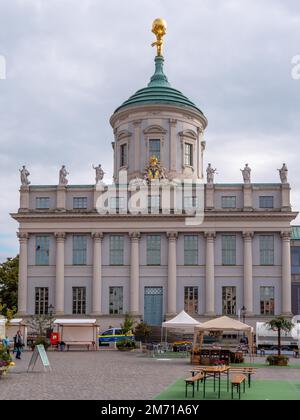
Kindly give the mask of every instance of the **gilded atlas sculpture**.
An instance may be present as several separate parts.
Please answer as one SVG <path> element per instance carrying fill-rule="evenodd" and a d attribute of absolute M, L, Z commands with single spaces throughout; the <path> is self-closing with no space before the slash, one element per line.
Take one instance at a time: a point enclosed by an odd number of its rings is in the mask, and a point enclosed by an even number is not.
<path fill-rule="evenodd" d="M 156 46 L 157 48 L 157 56 L 162 56 L 163 39 L 163 36 L 166 34 L 167 24 L 165 20 L 160 18 L 158 18 L 153 21 L 152 27 L 152 31 L 156 36 L 157 40 L 151 44 L 152 47 Z"/>
<path fill-rule="evenodd" d="M 145 172 L 144 177 L 147 183 L 151 183 L 151 181 L 153 181 L 157 180 L 157 181 L 166 179 L 165 170 L 160 164 L 158 158 L 154 155 L 150 157 L 149 162 L 145 169 Z"/>

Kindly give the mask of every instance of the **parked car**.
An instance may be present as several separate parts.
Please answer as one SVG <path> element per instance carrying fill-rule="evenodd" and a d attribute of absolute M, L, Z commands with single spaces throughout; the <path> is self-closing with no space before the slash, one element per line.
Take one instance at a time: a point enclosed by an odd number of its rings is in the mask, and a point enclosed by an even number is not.
<path fill-rule="evenodd" d="M 98 335 L 99 341 L 99 346 L 104 345 L 109 345 L 110 342 L 116 342 L 124 340 L 129 340 L 134 342 L 135 338 L 133 334 L 123 334 L 121 329 L 119 328 L 112 328 L 103 332 Z"/>

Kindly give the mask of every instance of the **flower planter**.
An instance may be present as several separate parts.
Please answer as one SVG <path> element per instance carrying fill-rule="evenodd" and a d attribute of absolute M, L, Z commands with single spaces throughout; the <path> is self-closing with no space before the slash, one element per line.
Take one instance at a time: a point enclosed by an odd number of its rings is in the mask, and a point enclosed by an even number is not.
<path fill-rule="evenodd" d="M 268 356 L 267 361 L 268 362 L 270 366 L 288 366 L 289 358 L 284 356 Z"/>
<path fill-rule="evenodd" d="M 120 351 L 126 352 L 136 350 L 133 348 L 119 347 L 116 348 Z"/>

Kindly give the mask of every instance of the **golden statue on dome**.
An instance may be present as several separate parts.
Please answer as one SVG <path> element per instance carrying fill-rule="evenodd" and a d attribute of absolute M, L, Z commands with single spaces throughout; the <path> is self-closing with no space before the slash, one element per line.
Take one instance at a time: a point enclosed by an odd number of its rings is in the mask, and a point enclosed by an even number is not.
<path fill-rule="evenodd" d="M 155 46 L 157 47 L 157 56 L 162 56 L 163 38 L 164 35 L 166 34 L 167 24 L 165 20 L 161 18 L 158 18 L 153 21 L 152 27 L 152 31 L 156 36 L 157 40 L 151 44 L 152 47 Z"/>
<path fill-rule="evenodd" d="M 162 167 L 158 158 L 154 155 L 153 155 L 149 158 L 149 162 L 145 169 L 144 178 L 148 183 L 151 183 L 151 181 L 156 180 L 162 180 L 166 179 L 166 172 L 165 168 Z"/>

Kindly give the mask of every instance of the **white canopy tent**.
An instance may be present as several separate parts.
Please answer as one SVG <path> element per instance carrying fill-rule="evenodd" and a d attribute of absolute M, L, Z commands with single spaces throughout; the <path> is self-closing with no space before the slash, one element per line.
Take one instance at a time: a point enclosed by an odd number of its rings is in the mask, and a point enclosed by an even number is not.
<path fill-rule="evenodd" d="M 97 328 L 98 330 L 97 319 L 78 319 L 56 319 L 53 324 L 57 327 L 57 332 L 60 333 L 60 341 L 64 342 L 67 344 L 89 344 L 96 345 L 96 349 L 98 347 L 97 332 L 98 334 Z"/>
<path fill-rule="evenodd" d="M 198 326 L 203 325 L 193 318 L 183 310 L 180 313 L 170 320 L 166 321 L 162 323 L 162 336 L 163 334 L 163 327 L 164 329 L 165 327 L 166 331 L 165 341 L 167 341 L 167 330 L 169 329 L 173 329 L 184 330 L 185 333 L 193 333 L 196 326 Z"/>
<path fill-rule="evenodd" d="M 14 338 L 17 333 L 18 330 L 20 330 L 26 347 L 27 345 L 27 327 L 25 321 L 21 318 L 15 318 L 11 320 L 10 320 L 8 324 L 6 326 L 6 333 L 10 340 L 12 342 Z"/>

